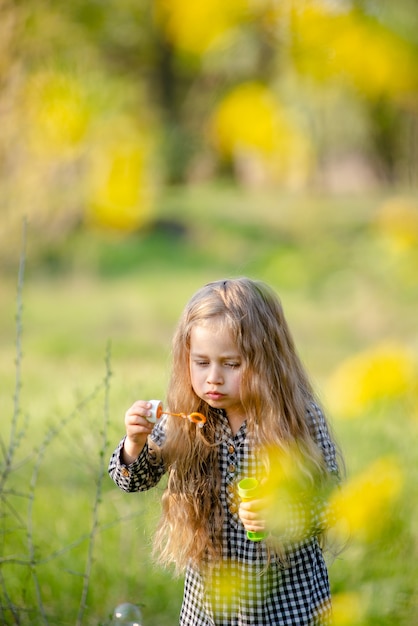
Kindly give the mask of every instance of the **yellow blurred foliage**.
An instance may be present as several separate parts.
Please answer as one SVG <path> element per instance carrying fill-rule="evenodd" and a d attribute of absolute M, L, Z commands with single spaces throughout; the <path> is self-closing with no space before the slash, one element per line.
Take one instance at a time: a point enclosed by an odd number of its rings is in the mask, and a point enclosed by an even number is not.
<path fill-rule="evenodd" d="M 317 0 L 302 2 L 292 10 L 293 50 L 299 69 L 320 79 L 338 78 L 350 81 L 361 93 L 372 97 L 384 95 L 395 97 L 409 96 L 415 93 L 418 83 L 416 63 L 413 51 L 407 42 L 373 18 L 366 16 L 355 10 L 346 10 Z"/>
<path fill-rule="evenodd" d="M 377 215 L 375 224 L 378 234 L 384 239 L 391 251 L 397 253 L 416 248 L 418 245 L 418 202 L 406 197 L 397 197 L 389 200 L 382 204 Z"/>
<path fill-rule="evenodd" d="M 107 120 L 106 127 L 101 129 L 99 137 L 91 151 L 90 158 L 91 165 L 87 185 L 87 213 L 86 218 L 88 224 L 128 232 L 137 230 L 149 220 L 153 204 L 153 186 L 150 173 L 150 143 L 128 118 Z"/>
<path fill-rule="evenodd" d="M 255 150 L 265 155 L 271 154 L 275 150 L 279 129 L 287 125 L 280 113 L 278 105 L 271 91 L 263 85 L 258 83 L 244 83 L 233 89 L 218 106 L 213 116 L 213 128 L 217 145 L 221 153 L 231 157 L 238 149 Z"/>
<path fill-rule="evenodd" d="M 313 497 L 324 495 L 318 493 L 318 486 L 314 478 L 314 467 L 303 456 L 301 451 L 295 444 L 283 448 L 273 447 L 268 450 L 268 455 L 270 463 L 268 479 L 261 485 L 261 492 L 267 503 L 266 514 L 269 528 L 277 535 L 285 534 L 288 529 L 294 527 L 295 508 L 299 513 L 300 533 L 302 537 L 307 529 L 303 527 L 303 522 L 310 523 L 310 510 Z"/>
<path fill-rule="evenodd" d="M 29 79 L 25 95 L 27 114 L 29 143 L 32 149 L 38 152 L 53 155 L 57 153 L 61 155 L 78 147 L 85 137 L 90 121 L 90 113 L 83 87 L 74 77 L 50 71 L 36 74 Z"/>
<path fill-rule="evenodd" d="M 360 626 L 360 625 L 366 612 L 366 608 L 364 602 L 359 593 L 351 592 L 342 592 L 334 594 L 332 597 L 333 615 L 333 620 L 334 626 Z"/>
<path fill-rule="evenodd" d="M 269 448 L 268 453 L 270 464 L 268 486 L 275 494 L 279 491 L 291 494 L 297 493 L 311 489 L 314 483 L 312 472 L 313 466 L 307 462 L 298 446 L 293 444 L 282 448 L 275 447 Z"/>
<path fill-rule="evenodd" d="M 412 391 L 416 380 L 416 368 L 413 356 L 407 348 L 395 343 L 383 343 L 373 348 L 357 354 L 343 361 L 330 377 L 327 383 L 326 395 L 331 409 L 336 415 L 343 417 L 359 417 L 365 411 L 371 408 L 374 403 L 381 400 L 389 400 L 399 398 Z"/>
<path fill-rule="evenodd" d="M 353 538 L 367 541 L 373 540 L 384 527 L 391 514 L 397 498 L 402 490 L 404 479 L 403 473 L 396 459 L 385 457 L 377 460 L 367 467 L 363 472 L 347 481 L 339 490 L 334 492 L 330 499 L 330 506 L 337 514 L 337 521 L 332 530 L 332 534 L 344 538 L 348 535 Z"/>
<path fill-rule="evenodd" d="M 212 116 L 210 124 L 210 133 L 214 144 L 221 155 L 233 162 L 238 163 L 248 157 L 258 160 L 267 171 L 267 176 L 274 179 L 293 178 L 305 178 L 311 167 L 311 146 L 291 115 L 280 103 L 268 87 L 258 82 L 247 82 L 239 85 L 231 90 L 218 105 Z"/>
<path fill-rule="evenodd" d="M 222 40 L 223 36 L 245 19 L 248 12 L 248 0 L 230 0 L 226 2 L 222 0 L 202 0 L 198 2 L 190 2 L 186 0 L 157 0 L 155 7 L 157 21 L 165 31 L 168 38 L 177 49 L 198 55 L 202 55 Z"/>
<path fill-rule="evenodd" d="M 220 563 L 216 573 L 216 582 L 207 585 L 207 590 L 210 595 L 212 593 L 216 596 L 222 596 L 222 603 L 227 606 L 231 606 L 232 603 L 237 594 L 240 590 L 242 582 L 240 578 L 235 576 L 236 570 L 234 570 L 234 564 L 227 561 Z M 212 576 L 213 572 L 209 570 L 208 573 L 208 579 L 210 582 L 210 577 Z"/>

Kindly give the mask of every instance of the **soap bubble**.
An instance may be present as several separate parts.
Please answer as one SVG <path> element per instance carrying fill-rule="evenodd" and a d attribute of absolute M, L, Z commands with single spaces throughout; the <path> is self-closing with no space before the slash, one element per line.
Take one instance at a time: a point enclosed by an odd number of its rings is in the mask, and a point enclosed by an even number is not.
<path fill-rule="evenodd" d="M 140 609 L 136 605 L 129 603 L 122 603 L 115 608 L 113 615 L 112 626 L 142 626 L 142 615 Z"/>

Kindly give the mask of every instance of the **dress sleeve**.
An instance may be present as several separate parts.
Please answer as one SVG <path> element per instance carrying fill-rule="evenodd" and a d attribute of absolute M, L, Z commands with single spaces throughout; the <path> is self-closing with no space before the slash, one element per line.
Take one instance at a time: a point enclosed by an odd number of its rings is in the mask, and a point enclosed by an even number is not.
<path fill-rule="evenodd" d="M 322 453 L 328 471 L 334 478 L 338 482 L 340 482 L 340 472 L 337 460 L 337 454 L 336 447 L 331 438 L 325 418 L 320 408 L 315 404 L 313 403 L 307 410 L 307 419 L 310 427 L 314 435 L 316 442 Z"/>
<path fill-rule="evenodd" d="M 124 464 L 122 458 L 122 453 L 124 444 L 126 437 L 122 439 L 112 454 L 108 468 L 109 475 L 118 487 L 124 491 L 129 492 L 144 491 L 148 490 L 156 485 L 164 474 L 166 470 L 163 460 L 160 447 L 164 440 L 165 436 L 163 424 L 158 423 L 154 428 L 139 456 L 129 465 Z"/>

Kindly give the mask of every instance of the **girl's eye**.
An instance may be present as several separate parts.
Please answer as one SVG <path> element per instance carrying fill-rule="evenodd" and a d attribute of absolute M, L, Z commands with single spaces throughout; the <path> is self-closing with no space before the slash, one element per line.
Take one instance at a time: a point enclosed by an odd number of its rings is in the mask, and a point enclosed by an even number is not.
<path fill-rule="evenodd" d="M 226 362 L 225 365 L 230 368 L 234 369 L 240 367 L 240 363 L 238 362 Z"/>

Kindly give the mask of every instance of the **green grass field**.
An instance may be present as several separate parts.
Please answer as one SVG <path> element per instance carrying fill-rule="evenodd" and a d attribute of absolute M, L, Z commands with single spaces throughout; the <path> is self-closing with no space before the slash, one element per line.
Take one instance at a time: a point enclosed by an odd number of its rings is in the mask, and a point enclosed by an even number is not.
<path fill-rule="evenodd" d="M 280 295 L 299 350 L 324 403 L 346 458 L 350 495 L 353 537 L 329 568 L 336 604 L 336 626 L 407 626 L 418 622 L 416 582 L 417 542 L 418 401 L 416 356 L 418 343 L 417 318 L 418 223 L 405 218 L 403 197 L 383 193 L 369 198 L 304 197 L 220 189 L 195 189 L 171 191 L 159 204 L 156 223 L 140 234 L 123 237 L 81 230 L 63 244 L 37 249 L 29 228 L 25 277 L 21 292 L 23 309 L 16 322 L 19 251 L 15 255 L 16 274 L 5 274 L 0 284 L 0 394 L 2 457 L 0 584 L 1 624 L 106 625 L 114 607 L 124 601 L 141 604 L 145 626 L 173 626 L 177 621 L 183 583 L 151 564 L 151 534 L 159 515 L 160 488 L 141 496 L 119 492 L 107 476 L 108 457 L 124 433 L 123 414 L 136 398 L 163 398 L 169 369 L 171 334 L 186 300 L 204 283 L 221 277 L 246 275 L 268 281 Z M 13 451 L 12 466 L 6 466 L 10 440 Z M 22 344 L 22 359 L 16 348 L 16 335 Z M 16 374 L 23 384 L 16 388 Z"/>

